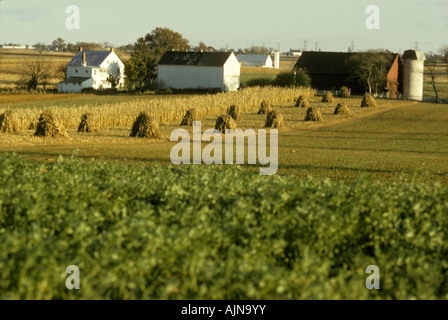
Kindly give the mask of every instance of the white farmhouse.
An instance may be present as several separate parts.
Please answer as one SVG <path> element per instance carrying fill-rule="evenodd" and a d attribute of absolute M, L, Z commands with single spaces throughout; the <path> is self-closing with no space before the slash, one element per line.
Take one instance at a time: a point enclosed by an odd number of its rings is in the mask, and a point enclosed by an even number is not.
<path fill-rule="evenodd" d="M 237 57 L 238 61 L 239 61 L 241 66 L 263 67 L 268 68 L 273 68 L 273 62 L 271 56 L 268 54 L 238 54 Z"/>
<path fill-rule="evenodd" d="M 124 65 L 113 50 L 107 51 L 83 51 L 81 47 L 80 50 L 67 65 L 67 78 L 58 84 L 58 92 L 81 92 L 81 90 L 85 88 L 102 89 L 111 88 L 111 83 L 107 81 L 109 75 L 118 75 L 120 72 L 120 79 L 117 88 L 123 87 L 124 83 Z"/>
<path fill-rule="evenodd" d="M 216 89 L 224 91 L 237 91 L 240 83 L 240 65 L 236 57 L 233 52 L 178 52 L 171 51 L 166 52 L 158 64 L 158 81 L 162 83 L 166 86 L 175 89 Z"/>

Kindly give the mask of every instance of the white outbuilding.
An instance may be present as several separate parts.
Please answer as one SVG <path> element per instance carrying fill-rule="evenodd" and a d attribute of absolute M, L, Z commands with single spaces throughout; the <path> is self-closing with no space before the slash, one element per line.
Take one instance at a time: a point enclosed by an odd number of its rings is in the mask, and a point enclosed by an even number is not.
<path fill-rule="evenodd" d="M 124 65 L 112 48 L 110 51 L 83 51 L 81 47 L 80 50 L 67 65 L 67 75 L 66 79 L 58 84 L 58 92 L 81 92 L 81 90 L 85 88 L 101 89 L 112 88 L 111 83 L 107 80 L 111 74 L 112 75 L 119 76 L 119 81 L 116 87 L 118 88 L 122 88 L 124 84 Z"/>
<path fill-rule="evenodd" d="M 241 66 L 262 67 L 269 68 L 273 68 L 273 62 L 271 56 L 268 54 L 239 54 L 238 53 L 237 58 Z"/>
<path fill-rule="evenodd" d="M 175 89 L 203 89 L 227 91 L 237 91 L 240 83 L 240 65 L 234 53 L 232 52 L 178 52 L 170 51 L 166 52 L 158 64 L 158 81 L 168 87 Z"/>

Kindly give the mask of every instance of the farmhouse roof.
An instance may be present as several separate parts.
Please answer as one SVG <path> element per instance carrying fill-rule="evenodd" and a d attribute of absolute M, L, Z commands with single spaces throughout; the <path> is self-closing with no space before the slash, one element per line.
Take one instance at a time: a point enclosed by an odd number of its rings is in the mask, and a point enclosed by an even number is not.
<path fill-rule="evenodd" d="M 238 53 L 237 58 L 240 62 L 244 61 L 245 62 L 249 62 L 264 63 L 268 59 L 269 55 L 267 54 L 239 54 Z"/>
<path fill-rule="evenodd" d="M 64 83 L 68 84 L 70 83 L 74 84 L 78 84 L 82 83 L 87 80 L 88 80 L 92 79 L 88 77 L 71 77 L 59 83 Z"/>
<path fill-rule="evenodd" d="M 164 54 L 158 65 L 177 65 L 200 66 L 223 66 L 233 52 L 177 52 L 169 51 Z"/>
<path fill-rule="evenodd" d="M 80 66 L 82 63 L 82 59 L 83 53 L 85 53 L 85 57 L 87 64 L 87 66 L 99 67 L 104 60 L 108 57 L 111 52 L 112 51 L 79 51 L 72 59 L 67 65 L 68 66 Z"/>
<path fill-rule="evenodd" d="M 348 75 L 351 73 L 350 66 L 346 62 L 347 59 L 354 55 L 361 54 L 359 53 L 329 52 L 323 52 L 305 51 L 298 60 L 294 68 L 302 68 L 306 69 L 309 74 L 337 74 Z M 391 66 L 394 61 L 397 55 L 393 53 L 371 53 L 374 54 L 380 54 L 384 56 L 389 59 Z"/>

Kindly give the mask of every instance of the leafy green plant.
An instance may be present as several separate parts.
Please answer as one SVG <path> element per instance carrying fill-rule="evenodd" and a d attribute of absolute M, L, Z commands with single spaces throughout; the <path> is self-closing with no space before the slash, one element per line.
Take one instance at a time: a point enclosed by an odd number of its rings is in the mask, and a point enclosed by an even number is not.
<path fill-rule="evenodd" d="M 402 183 L 393 184 L 377 183 L 363 179 L 351 182 L 335 182 L 325 179 L 259 176 L 244 171 L 236 166 L 127 166 L 103 162 L 60 158 L 54 165 L 27 161 L 16 155 L 6 154 L 0 157 L 0 299 L 414 299 L 448 299 L 448 218 L 448 189 L 438 184 Z M 78 265 L 81 274 L 80 289 L 71 291 L 65 288 L 65 268 L 69 265 Z M 381 271 L 381 290 L 367 290 L 365 268 L 369 265 L 377 265 Z"/>

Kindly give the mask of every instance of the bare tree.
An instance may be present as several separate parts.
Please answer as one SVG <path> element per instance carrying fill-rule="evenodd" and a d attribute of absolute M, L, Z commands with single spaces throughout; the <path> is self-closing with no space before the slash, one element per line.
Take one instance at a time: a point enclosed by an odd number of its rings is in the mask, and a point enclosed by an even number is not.
<path fill-rule="evenodd" d="M 111 85 L 112 88 L 116 88 L 117 86 L 120 82 L 121 76 L 121 72 L 120 68 L 117 63 L 117 66 L 112 66 L 111 64 L 112 69 L 116 69 L 109 73 L 109 75 L 106 81 L 108 81 Z"/>
<path fill-rule="evenodd" d="M 47 82 L 47 78 L 49 78 L 51 74 L 51 66 L 49 61 L 43 59 L 40 54 L 37 58 L 33 59 L 29 59 L 24 61 L 22 69 L 23 76 L 25 77 L 26 86 L 28 90 L 32 90 L 32 89 L 36 90 L 39 84 L 43 85 L 44 89 L 46 89 Z"/>
<path fill-rule="evenodd" d="M 37 50 L 40 54 L 43 51 L 47 50 L 47 45 L 43 43 L 39 42 L 34 45 L 35 50 Z"/>
<path fill-rule="evenodd" d="M 57 39 L 52 42 L 53 49 L 54 48 L 58 50 L 56 51 L 63 51 L 63 50 L 67 45 L 64 40 L 60 37 L 57 38 Z"/>
<path fill-rule="evenodd" d="M 447 62 L 448 64 L 448 44 L 443 44 L 445 45 L 442 45 L 439 49 L 440 54 L 442 55 L 446 63 Z"/>
<path fill-rule="evenodd" d="M 347 59 L 346 63 L 348 64 L 349 68 L 351 68 L 353 76 L 351 76 L 361 82 L 371 95 L 373 90 L 377 92 L 387 86 L 387 69 L 389 62 L 385 55 L 380 52 L 363 52 L 358 54 L 354 55 Z"/>
<path fill-rule="evenodd" d="M 196 48 L 196 52 L 206 52 L 208 51 L 208 47 L 206 46 L 204 42 L 199 42 L 198 46 Z"/>
<path fill-rule="evenodd" d="M 273 51 L 273 48 L 268 48 L 264 46 L 252 46 L 252 47 L 244 49 L 244 53 L 253 54 L 268 54 Z"/>
<path fill-rule="evenodd" d="M 54 72 L 54 76 L 59 79 L 65 80 L 67 76 L 67 67 L 66 63 L 59 63 L 55 68 Z"/>
<path fill-rule="evenodd" d="M 435 55 L 428 55 L 428 56 L 425 62 L 426 73 L 430 79 L 431 80 L 431 84 L 435 93 L 435 98 L 437 103 L 440 103 L 440 100 L 437 87 L 436 86 L 436 77 L 437 75 L 436 70 L 439 60 L 437 56 Z"/>
<path fill-rule="evenodd" d="M 448 73 L 448 44 L 444 44 L 439 48 L 439 52 L 442 56 L 442 58 L 443 62 L 447 63 L 447 67 L 446 70 Z"/>

